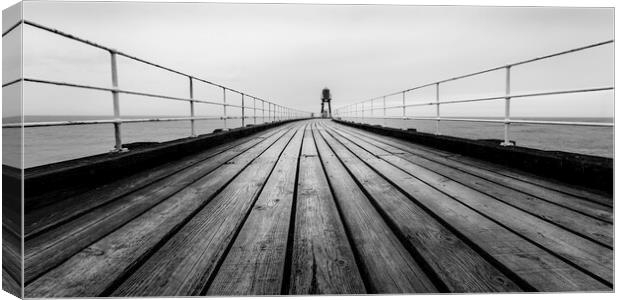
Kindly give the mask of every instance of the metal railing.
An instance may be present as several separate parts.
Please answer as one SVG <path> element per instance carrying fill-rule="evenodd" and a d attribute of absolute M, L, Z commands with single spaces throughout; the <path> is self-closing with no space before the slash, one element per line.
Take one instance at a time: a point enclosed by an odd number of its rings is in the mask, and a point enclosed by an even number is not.
<path fill-rule="evenodd" d="M 530 59 L 455 77 L 426 84 L 340 107 L 335 110 L 335 116 L 340 118 L 363 119 L 367 118 L 377 119 L 427 120 L 436 122 L 435 129 L 435 134 L 440 135 L 440 121 L 476 122 L 499 123 L 504 123 L 504 136 L 501 145 L 506 146 L 513 145 L 509 136 L 511 123 L 520 124 L 589 126 L 608 127 L 613 127 L 613 123 L 597 122 L 583 122 L 511 119 L 510 111 L 511 99 L 567 94 L 594 92 L 613 90 L 615 87 L 600 87 L 532 93 L 511 94 L 511 69 L 514 67 L 546 59 L 614 43 L 614 39 L 606 41 Z M 500 96 L 466 99 L 461 99 L 440 101 L 440 84 L 505 69 L 505 94 Z M 440 106 L 452 104 L 487 101 L 504 99 L 504 119 L 457 118 L 441 117 Z M 435 86 L 435 97 L 434 101 L 406 103 L 406 93 L 431 86 Z M 435 117 L 416 117 L 407 115 L 407 107 L 435 106 Z M 402 94 L 402 105 L 386 106 L 386 97 L 396 96 Z M 386 110 L 402 108 L 402 116 L 387 116 Z M 383 116 L 374 116 L 375 110 L 383 110 Z M 382 100 L 382 106 L 375 106 L 375 100 Z M 370 112 L 371 116 L 364 116 L 364 112 Z M 366 108 L 366 104 L 370 104 L 370 108 Z"/>
<path fill-rule="evenodd" d="M 280 105 L 237 90 L 202 79 L 122 52 L 72 35 L 49 27 L 26 20 L 21 20 L 3 33 L 3 37 L 22 25 L 27 25 L 109 52 L 110 56 L 112 87 L 104 87 L 33 78 L 19 78 L 3 84 L 2 88 L 21 82 L 29 82 L 110 92 L 112 93 L 114 119 L 100 120 L 65 121 L 43 122 L 31 122 L 3 124 L 2 128 L 40 127 L 51 126 L 86 125 L 99 124 L 114 124 L 115 145 L 113 151 L 127 151 L 122 146 L 121 124 L 127 123 L 173 121 L 190 121 L 191 125 L 190 137 L 196 137 L 196 131 L 195 120 L 224 120 L 224 130 L 228 129 L 227 119 L 241 119 L 241 128 L 246 125 L 246 119 L 253 119 L 253 124 L 257 124 L 257 111 L 261 112 L 260 118 L 263 123 L 270 122 L 311 117 L 311 113 L 298 110 Z M 178 97 L 123 89 L 119 87 L 117 59 L 120 56 L 188 78 L 189 97 Z M 120 108 L 120 94 L 133 95 L 161 99 L 189 102 L 189 117 L 162 118 L 144 118 L 122 119 Z M 213 101 L 194 97 L 194 82 L 201 82 L 222 89 L 222 101 Z M 200 117 L 195 115 L 195 107 L 196 103 L 221 106 L 224 113 L 220 116 Z M 227 103 L 226 98 L 228 93 L 235 93 L 241 96 L 241 105 Z M 227 111 L 228 106 L 241 109 L 241 116 L 228 116 Z M 246 99 L 252 99 L 252 106 L 246 104 Z M 251 117 L 246 115 L 247 110 L 253 110 Z M 257 100 L 261 103 L 259 108 L 256 104 Z"/>

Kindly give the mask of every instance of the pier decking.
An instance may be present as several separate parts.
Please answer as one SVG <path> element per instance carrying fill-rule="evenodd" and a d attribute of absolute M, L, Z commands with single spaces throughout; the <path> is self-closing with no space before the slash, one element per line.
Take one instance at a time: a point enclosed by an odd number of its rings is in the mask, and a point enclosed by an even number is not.
<path fill-rule="evenodd" d="M 610 291 L 613 287 L 613 203 L 611 197 L 467 157 L 411 143 L 324 120 L 307 120 L 286 124 L 170 162 L 26 212 L 25 219 L 25 297 L 311 294 L 562 291 Z"/>

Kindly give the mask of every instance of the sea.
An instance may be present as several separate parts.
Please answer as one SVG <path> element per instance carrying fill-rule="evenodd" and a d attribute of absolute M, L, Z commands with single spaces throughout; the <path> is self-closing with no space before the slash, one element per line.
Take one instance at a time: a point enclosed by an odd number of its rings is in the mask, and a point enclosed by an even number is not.
<path fill-rule="evenodd" d="M 34 127 L 24 129 L 24 169 L 108 152 L 112 150 L 114 145 L 114 132 L 112 123 L 111 124 Z M 613 128 L 605 127 L 510 124 L 510 139 L 520 146 L 553 151 L 562 151 L 613 158 Z M 163 142 L 188 137 L 191 132 L 190 121 L 172 121 L 170 122 L 126 123 L 121 128 L 123 144 L 139 142 Z M 440 133 L 444 135 L 475 139 L 503 139 L 504 124 L 440 121 Z M 365 123 L 405 129 L 413 128 L 421 132 L 435 132 L 435 121 L 388 119 L 369 119 L 358 120 Z M 110 116 L 24 116 L 24 122 L 64 121 L 110 119 Z M 19 128 L 3 128 L 3 152 L 16 153 L 20 150 Z M 197 134 L 207 134 L 224 127 L 224 120 L 195 120 Z M 538 120 L 591 122 L 613 122 L 613 118 L 534 118 Z M 19 163 L 15 156 L 3 155 L 3 164 L 18 167 Z M 227 128 L 241 127 L 241 119 L 230 119 L 226 121 Z M 125 116 L 125 118 L 151 118 L 176 116 Z M 3 118 L 3 123 L 15 123 L 17 118 Z M 254 118 L 248 118 L 245 124 L 254 124 Z M 256 123 L 260 124 L 265 120 L 257 116 Z"/>

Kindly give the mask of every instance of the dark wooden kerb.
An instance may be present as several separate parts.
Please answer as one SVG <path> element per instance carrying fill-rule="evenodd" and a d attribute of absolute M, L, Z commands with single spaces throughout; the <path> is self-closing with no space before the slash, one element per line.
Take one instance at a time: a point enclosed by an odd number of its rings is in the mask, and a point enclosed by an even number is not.
<path fill-rule="evenodd" d="M 333 120 L 338 123 L 397 138 L 451 152 L 481 159 L 513 168 L 558 180 L 571 184 L 594 189 L 604 192 L 610 195 L 613 193 L 613 159 L 601 157 L 558 151 L 547 151 L 516 146 L 506 147 L 500 146 L 498 142 L 487 140 L 474 140 L 449 136 L 444 136 L 407 130 L 383 127 L 376 125 L 363 124 L 340 120 Z"/>
<path fill-rule="evenodd" d="M 24 173 L 25 209 L 31 209 L 47 205 L 47 201 L 55 199 L 55 197 L 50 197 L 50 193 L 56 194 L 60 197 L 65 197 L 86 189 L 130 175 L 142 170 L 149 168 L 199 152 L 264 130 L 290 122 L 290 121 L 277 122 L 233 129 L 226 131 L 218 131 L 193 138 L 186 138 L 160 143 L 144 143 L 123 145 L 131 150 L 123 153 L 109 153 L 97 155 L 26 169 Z M 20 172 L 12 172 L 6 169 L 3 173 L 3 180 L 19 180 L 19 177 L 13 178 Z M 14 168 L 4 166 L 5 168 L 14 169 Z"/>

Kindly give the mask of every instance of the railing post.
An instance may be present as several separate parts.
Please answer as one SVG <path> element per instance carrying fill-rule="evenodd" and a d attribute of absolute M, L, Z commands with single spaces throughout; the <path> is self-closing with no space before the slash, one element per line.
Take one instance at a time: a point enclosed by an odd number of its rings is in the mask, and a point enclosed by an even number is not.
<path fill-rule="evenodd" d="M 195 117 L 194 102 L 195 101 L 190 101 L 190 116 L 192 119 L 190 120 L 191 126 L 191 133 L 190 137 L 194 137 L 196 136 L 195 127 L 195 121 L 193 118 Z M 189 80 L 189 89 L 190 99 L 194 100 L 194 97 L 193 80 L 191 76 L 188 76 Z"/>
<path fill-rule="evenodd" d="M 402 93 L 402 116 L 403 120 L 406 120 L 407 116 L 406 115 L 406 96 L 404 90 Z"/>
<path fill-rule="evenodd" d="M 436 83 L 436 130 L 435 134 L 438 135 L 440 135 L 440 114 L 439 89 L 439 83 Z"/>
<path fill-rule="evenodd" d="M 504 141 L 500 144 L 503 146 L 511 146 L 514 144 L 510 141 L 509 137 L 510 117 L 510 103 L 511 97 L 509 97 L 510 93 L 511 73 L 511 67 L 509 64 L 506 68 L 506 83 L 505 89 L 506 87 L 505 109 L 504 132 Z"/>
<path fill-rule="evenodd" d="M 227 88 L 223 87 L 223 110 L 224 130 L 227 130 L 227 112 L 226 95 L 226 89 Z"/>
<path fill-rule="evenodd" d="M 262 110 L 262 114 L 261 123 L 265 123 L 265 111 L 264 106 L 265 102 L 262 98 L 261 100 L 262 106 L 261 112 Z"/>
<path fill-rule="evenodd" d="M 364 102 L 362 102 L 361 105 L 361 123 L 365 122 L 364 121 Z"/>
<path fill-rule="evenodd" d="M 112 93 L 113 97 L 113 109 L 115 122 L 114 124 L 115 144 L 113 152 L 123 152 L 128 150 L 122 147 L 121 130 L 120 110 L 119 97 L 119 92 L 115 89 L 118 89 L 118 70 L 117 65 L 116 52 L 110 50 L 111 58 L 111 63 L 112 85 L 113 89 Z"/>
<path fill-rule="evenodd" d="M 386 125 L 386 98 L 387 97 L 383 96 L 383 121 L 385 127 Z"/>
<path fill-rule="evenodd" d="M 371 99 L 370 101 L 371 107 L 370 111 L 371 117 L 370 115 L 371 119 L 374 117 L 374 99 Z M 372 119 L 371 122 L 374 122 Z"/>
<path fill-rule="evenodd" d="M 256 125 L 257 121 L 256 123 L 256 99 L 257 98 L 253 97 L 253 120 L 254 120 L 253 124 Z"/>
<path fill-rule="evenodd" d="M 241 110 L 241 119 L 242 127 L 245 127 L 245 98 L 243 93 L 241 93 L 241 103 L 242 101 Z"/>

